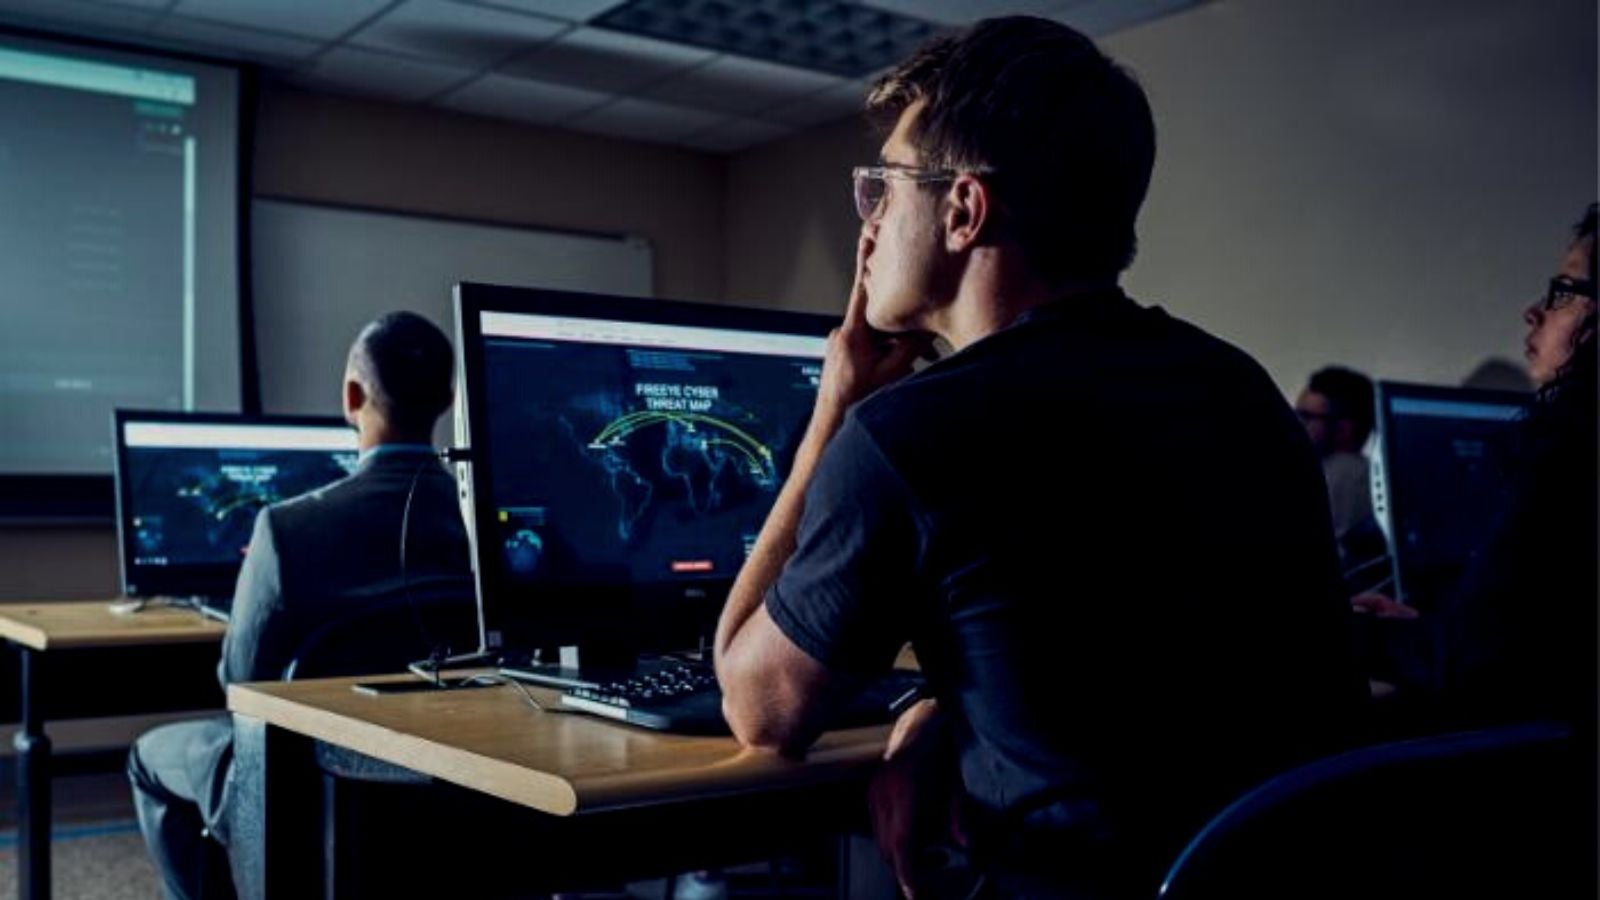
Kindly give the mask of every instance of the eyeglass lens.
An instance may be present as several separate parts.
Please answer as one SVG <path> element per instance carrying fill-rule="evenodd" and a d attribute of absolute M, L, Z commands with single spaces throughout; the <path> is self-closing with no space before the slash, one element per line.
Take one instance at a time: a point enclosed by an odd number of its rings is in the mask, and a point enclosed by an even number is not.
<path fill-rule="evenodd" d="M 885 193 L 885 182 L 883 178 L 871 173 L 857 172 L 853 180 L 855 208 L 862 221 L 871 221 Z"/>
<path fill-rule="evenodd" d="M 1563 308 L 1581 299 L 1592 299 L 1594 295 L 1592 290 L 1580 284 L 1576 284 L 1557 278 L 1550 281 L 1547 291 L 1543 299 L 1542 308 L 1546 311 L 1551 311 Z"/>

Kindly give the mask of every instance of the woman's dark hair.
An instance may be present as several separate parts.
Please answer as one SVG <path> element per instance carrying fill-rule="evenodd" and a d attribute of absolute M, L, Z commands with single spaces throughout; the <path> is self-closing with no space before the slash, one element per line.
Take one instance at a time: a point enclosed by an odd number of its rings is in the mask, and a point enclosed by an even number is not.
<path fill-rule="evenodd" d="M 887 135 L 907 108 L 925 102 L 908 133 L 926 168 L 987 172 L 982 177 L 1002 209 L 996 225 L 1021 247 L 1029 267 L 1046 282 L 1113 277 L 1131 263 L 1135 248 L 1135 219 L 1147 192 L 1155 151 L 1154 123 L 1144 92 L 1128 72 L 1106 56 L 1083 34 L 1051 20 L 1019 16 L 984 20 L 959 33 L 935 38 L 878 82 L 867 99 L 867 116 Z"/>

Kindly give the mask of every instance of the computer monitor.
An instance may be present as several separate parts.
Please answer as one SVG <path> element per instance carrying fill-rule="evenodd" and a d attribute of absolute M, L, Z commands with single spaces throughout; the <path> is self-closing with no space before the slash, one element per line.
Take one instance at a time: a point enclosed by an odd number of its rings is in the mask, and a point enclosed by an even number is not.
<path fill-rule="evenodd" d="M 460 374 L 456 408 L 458 441 L 469 449 L 468 506 L 485 649 L 582 645 L 590 657 L 609 648 L 673 649 L 711 632 L 718 610 L 782 485 L 814 403 L 828 332 L 839 319 L 821 315 L 463 283 L 455 289 Z"/>
<path fill-rule="evenodd" d="M 260 508 L 336 481 L 355 471 L 358 453 L 356 432 L 341 419 L 325 417 L 252 417 L 224 414 L 115 410 L 114 417 L 115 475 L 123 593 L 134 598 L 156 596 L 230 598 Z"/>
<path fill-rule="evenodd" d="M 1508 499 L 1517 422 L 1524 416 L 1531 398 L 1528 394 L 1381 381 L 1377 386 L 1378 451 L 1371 470 L 1374 512 L 1387 538 L 1392 562 L 1395 597 L 1409 604 L 1431 610 L 1451 591 L 1486 542 Z"/>

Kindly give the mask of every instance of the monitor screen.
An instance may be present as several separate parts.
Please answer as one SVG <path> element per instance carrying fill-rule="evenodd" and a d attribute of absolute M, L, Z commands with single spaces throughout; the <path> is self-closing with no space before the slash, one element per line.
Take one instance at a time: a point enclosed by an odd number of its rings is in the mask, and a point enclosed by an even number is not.
<path fill-rule="evenodd" d="M 1395 569 L 1395 594 L 1406 602 L 1426 608 L 1434 606 L 1456 583 L 1489 537 L 1509 497 L 1516 424 L 1524 415 L 1530 397 L 1518 393 L 1381 382 L 1378 389 L 1380 458 L 1373 470 L 1375 510 L 1387 535 Z"/>
<path fill-rule="evenodd" d="M 0 477 L 0 515 L 16 514 L 31 483 L 52 484 L 98 476 L 106 490 L 102 516 L 109 514 L 113 459 L 104 424 L 113 408 L 238 410 L 242 400 L 239 278 L 240 72 L 235 67 L 162 54 L 68 43 L 0 33 L 0 195 L 0 271 L 6 275 L 6 327 L 0 331 Z M 36 512 L 52 512 L 47 501 Z"/>
<path fill-rule="evenodd" d="M 485 646 L 601 641 L 622 615 L 655 628 L 709 629 L 722 597 L 745 559 L 781 486 L 813 405 L 832 316 L 464 284 L 457 286 L 458 331 L 464 368 L 457 411 L 471 455 L 471 503 Z"/>
<path fill-rule="evenodd" d="M 295 417 L 251 418 L 228 414 L 144 413 L 118 410 L 115 417 L 116 474 L 123 589 L 128 596 L 230 596 L 260 508 L 336 481 L 354 471 L 358 457 L 356 432 L 340 419 Z"/>

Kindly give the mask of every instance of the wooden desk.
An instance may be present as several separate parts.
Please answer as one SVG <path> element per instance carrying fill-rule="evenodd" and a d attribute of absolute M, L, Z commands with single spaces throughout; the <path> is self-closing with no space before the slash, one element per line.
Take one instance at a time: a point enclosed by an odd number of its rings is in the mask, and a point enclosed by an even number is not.
<path fill-rule="evenodd" d="M 27 900 L 47 900 L 50 896 L 50 831 L 52 815 L 50 784 L 51 743 L 43 728 L 41 654 L 54 650 L 220 642 L 226 626 L 189 610 L 159 606 L 128 614 L 111 613 L 108 600 L 91 601 L 0 604 L 0 636 L 19 649 L 21 662 L 21 728 L 13 740 L 18 753 L 19 895 Z"/>
<path fill-rule="evenodd" d="M 229 686 L 228 707 L 235 715 L 234 781 L 244 796 L 260 797 L 261 808 L 235 821 L 231 845 L 241 898 L 307 895 L 312 877 L 291 862 L 319 852 L 305 836 L 318 819 L 304 804 L 317 795 L 308 782 L 311 739 L 347 748 L 488 795 L 570 822 L 649 807 L 688 807 L 709 799 L 760 795 L 764 824 L 778 818 L 765 801 L 780 793 L 821 795 L 817 789 L 865 777 L 882 752 L 889 726 L 836 731 L 823 736 L 803 762 L 741 748 L 730 738 L 689 737 L 648 731 L 587 716 L 537 711 L 511 685 L 452 692 L 372 696 L 351 691 L 352 678 Z M 533 689 L 540 701 L 554 707 L 555 693 Z M 749 819 L 731 825 L 751 831 Z M 544 860 L 559 854 L 540 852 Z"/>

